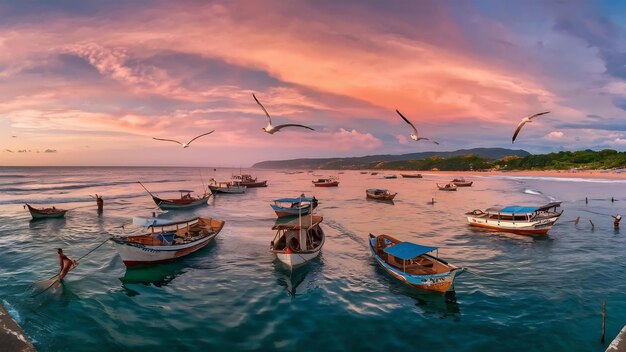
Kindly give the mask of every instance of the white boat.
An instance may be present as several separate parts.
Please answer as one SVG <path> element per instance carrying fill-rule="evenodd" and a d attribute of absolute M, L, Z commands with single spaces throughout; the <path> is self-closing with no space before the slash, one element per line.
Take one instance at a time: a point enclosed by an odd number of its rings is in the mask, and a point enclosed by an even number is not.
<path fill-rule="evenodd" d="M 276 222 L 272 229 L 277 231 L 270 248 L 271 252 L 283 263 L 290 268 L 294 268 L 303 265 L 317 257 L 320 253 L 325 241 L 325 236 L 320 224 L 323 219 L 321 216 L 311 215 L 286 218 L 280 218 Z"/>
<path fill-rule="evenodd" d="M 538 207 L 532 207 L 510 206 L 502 208 L 490 208 L 483 211 L 478 209 L 471 212 L 466 213 L 468 222 L 470 226 L 479 227 L 498 231 L 507 232 L 524 235 L 545 235 L 552 227 L 561 215 L 563 211 L 559 212 L 555 209 L 560 206 L 561 202 L 554 202 Z"/>
<path fill-rule="evenodd" d="M 224 221 L 199 217 L 193 219 L 160 225 L 150 226 L 151 231 L 146 234 L 126 236 L 111 236 L 112 240 L 125 265 L 130 266 L 141 264 L 155 264 L 170 261 L 190 254 L 204 247 L 214 239 L 223 227 Z"/>
<path fill-rule="evenodd" d="M 212 193 L 238 194 L 245 193 L 247 187 L 235 184 L 231 182 L 226 181 L 220 182 L 212 179 L 210 185 L 209 183 L 209 188 Z"/>

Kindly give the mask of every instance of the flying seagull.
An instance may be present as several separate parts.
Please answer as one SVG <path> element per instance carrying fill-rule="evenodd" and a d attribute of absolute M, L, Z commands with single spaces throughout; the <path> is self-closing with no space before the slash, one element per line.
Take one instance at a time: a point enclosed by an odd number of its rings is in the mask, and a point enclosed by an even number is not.
<path fill-rule="evenodd" d="M 514 143 L 517 136 L 521 130 L 523 126 L 527 123 L 530 123 L 534 117 L 540 116 L 546 114 L 547 114 L 551 111 L 544 111 L 546 112 L 542 112 L 531 115 L 522 119 L 518 125 L 516 129 L 512 138 L 512 144 Z"/>
<path fill-rule="evenodd" d="M 423 140 L 429 141 L 435 144 L 439 145 L 440 144 L 436 141 L 428 138 L 422 137 L 418 137 L 418 132 L 415 126 L 401 113 L 396 108 L 396 111 L 404 121 L 408 124 L 413 128 L 413 132 L 410 136 L 414 141 L 418 141 Z"/>
<path fill-rule="evenodd" d="M 195 137 L 188 142 L 186 143 L 182 143 L 178 141 L 170 139 L 164 139 L 153 137 L 153 139 L 161 141 L 167 141 L 176 143 L 180 145 L 184 148 L 188 148 L 193 141 L 203 136 L 210 134 L 214 132 L 214 130 L 213 129 L 212 131 L 199 135 Z"/>
<path fill-rule="evenodd" d="M 270 134 L 274 134 L 275 132 L 279 132 L 282 128 L 289 127 L 298 127 L 308 129 L 314 131 L 314 129 L 310 127 L 304 125 L 296 124 L 285 124 L 276 126 L 272 126 L 272 123 L 271 118 L 269 114 L 262 104 L 259 101 L 256 97 L 254 93 L 253 94 L 253 98 L 262 109 L 266 115 L 268 119 L 268 124 L 266 127 L 262 128 L 263 131 Z"/>

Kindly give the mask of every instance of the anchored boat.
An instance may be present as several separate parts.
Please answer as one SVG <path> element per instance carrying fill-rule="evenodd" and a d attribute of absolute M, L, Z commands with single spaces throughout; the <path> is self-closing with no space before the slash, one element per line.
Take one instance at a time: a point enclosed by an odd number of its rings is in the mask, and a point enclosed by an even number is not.
<path fill-rule="evenodd" d="M 384 189 L 367 189 L 366 192 L 366 197 L 378 200 L 383 200 L 390 201 L 394 199 L 397 194 L 398 193 L 392 193 L 388 191 L 390 190 Z"/>
<path fill-rule="evenodd" d="M 384 178 L 387 179 L 396 179 L 397 177 L 397 175 L 393 174 L 391 175 L 384 175 Z"/>
<path fill-rule="evenodd" d="M 318 200 L 314 197 L 311 198 L 302 196 L 295 198 L 283 198 L 274 200 L 274 204 L 270 204 L 271 207 L 275 212 L 278 218 L 289 216 L 307 215 L 318 206 Z"/>
<path fill-rule="evenodd" d="M 402 174 L 400 175 L 404 178 L 422 178 L 424 177 L 420 174 Z"/>
<path fill-rule="evenodd" d="M 133 236 L 111 236 L 112 240 L 125 265 L 130 266 L 141 264 L 156 264 L 174 260 L 192 253 L 206 246 L 220 232 L 224 225 L 224 221 L 199 217 L 193 219 L 150 226 L 150 233 Z"/>
<path fill-rule="evenodd" d="M 26 203 L 25 205 L 28 209 L 31 215 L 33 220 L 53 218 L 63 218 L 68 210 L 58 209 L 56 207 L 44 208 L 35 208 Z"/>
<path fill-rule="evenodd" d="M 312 181 L 315 187 L 337 187 L 339 183 L 339 182 L 336 178 L 330 177 L 332 178 L 322 178 Z"/>
<path fill-rule="evenodd" d="M 238 194 L 245 193 L 247 186 L 236 185 L 231 182 L 226 181 L 222 182 L 219 182 L 213 179 L 212 179 L 210 185 L 209 183 L 209 188 L 212 193 Z"/>
<path fill-rule="evenodd" d="M 270 248 L 271 252 L 275 254 L 277 258 L 289 268 L 294 268 L 303 265 L 317 257 L 320 253 L 325 240 L 325 236 L 320 224 L 323 220 L 322 216 L 310 215 L 278 219 L 272 229 L 277 231 Z"/>
<path fill-rule="evenodd" d="M 389 235 L 382 235 L 376 236 L 369 233 L 369 247 L 374 257 L 381 266 L 390 274 L 397 279 L 419 289 L 440 292 L 454 291 L 454 281 L 457 274 L 463 271 L 463 269 L 450 264 L 439 258 L 428 253 L 438 251 L 437 247 L 424 246 L 408 242 L 402 242 Z"/>
<path fill-rule="evenodd" d="M 551 229 L 562 213 L 556 210 L 560 206 L 561 202 L 553 202 L 542 206 L 537 207 L 519 206 L 509 206 L 502 208 L 490 208 L 484 211 L 478 209 L 471 212 L 466 213 L 469 225 L 493 230 L 507 232 L 524 235 L 545 235 Z"/>
<path fill-rule="evenodd" d="M 473 183 L 473 181 L 467 181 L 463 178 L 456 178 L 451 181 L 455 186 L 460 187 L 471 187 Z"/>
<path fill-rule="evenodd" d="M 166 210 L 170 210 L 187 209 L 196 207 L 204 205 L 208 205 L 208 201 L 212 195 L 206 193 L 200 197 L 195 197 L 191 196 L 192 190 L 179 190 L 180 194 L 180 198 L 167 199 L 161 198 L 153 194 L 140 182 L 138 182 L 146 191 L 150 195 L 157 206 L 161 209 Z"/>
<path fill-rule="evenodd" d="M 242 186 L 249 188 L 267 187 L 267 180 L 259 181 L 258 181 L 256 177 L 254 178 L 249 174 L 239 174 L 237 175 L 233 175 L 231 178 L 233 185 Z"/>
<path fill-rule="evenodd" d="M 437 186 L 440 191 L 457 191 L 457 187 L 455 184 L 451 183 L 446 184 L 444 185 L 437 183 Z"/>

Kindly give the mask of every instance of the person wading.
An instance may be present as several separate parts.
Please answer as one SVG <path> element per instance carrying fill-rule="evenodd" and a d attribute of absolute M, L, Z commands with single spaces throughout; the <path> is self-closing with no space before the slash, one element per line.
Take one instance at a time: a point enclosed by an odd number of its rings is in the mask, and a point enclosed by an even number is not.
<path fill-rule="evenodd" d="M 69 271 L 69 270 L 73 268 L 77 263 L 66 256 L 61 248 L 58 248 L 57 251 L 59 258 L 60 264 L 61 270 L 60 268 L 59 279 L 62 281 Z"/>

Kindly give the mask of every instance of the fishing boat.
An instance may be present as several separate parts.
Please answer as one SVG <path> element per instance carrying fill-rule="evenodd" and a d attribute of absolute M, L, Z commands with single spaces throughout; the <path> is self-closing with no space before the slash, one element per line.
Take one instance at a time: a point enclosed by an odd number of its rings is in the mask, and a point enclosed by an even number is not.
<path fill-rule="evenodd" d="M 391 236 L 382 234 L 378 236 L 369 233 L 369 247 L 374 257 L 377 261 L 387 272 L 400 281 L 422 290 L 434 291 L 443 293 L 454 290 L 454 281 L 457 274 L 461 273 L 463 269 L 450 264 L 434 255 L 428 254 L 435 251 L 439 251 L 437 247 L 424 246 L 408 242 L 402 242 Z"/>
<path fill-rule="evenodd" d="M 373 176 L 378 175 L 378 172 L 372 172 L 369 174 Z"/>
<path fill-rule="evenodd" d="M 294 198 L 283 198 L 274 200 L 274 204 L 270 204 L 271 207 L 275 212 L 278 218 L 289 216 L 293 216 L 306 215 L 316 208 L 318 204 L 318 200 L 314 197 L 310 198 L 302 196 Z"/>
<path fill-rule="evenodd" d="M 192 253 L 204 247 L 214 239 L 224 226 L 224 221 L 199 217 L 192 219 L 160 225 L 149 226 L 150 232 L 146 234 L 127 236 L 111 236 L 112 240 L 125 265 L 130 266 L 141 264 L 156 264 L 174 260 Z"/>
<path fill-rule="evenodd" d="M 451 181 L 455 186 L 460 187 L 471 187 L 473 183 L 473 181 L 467 181 L 463 178 L 456 178 Z"/>
<path fill-rule="evenodd" d="M 233 175 L 231 178 L 233 185 L 244 186 L 248 188 L 268 187 L 267 186 L 267 180 L 259 181 L 256 177 L 254 178 L 249 174 L 236 174 L 238 175 Z"/>
<path fill-rule="evenodd" d="M 190 190 L 179 190 L 180 194 L 180 198 L 167 199 L 161 198 L 153 194 L 140 182 L 138 182 L 146 191 L 152 198 L 155 203 L 160 209 L 167 210 L 172 210 L 187 209 L 196 207 L 204 205 L 208 205 L 208 201 L 212 195 L 206 193 L 200 197 L 194 197 L 190 194 L 194 191 Z"/>
<path fill-rule="evenodd" d="M 361 171 L 363 172 L 360 172 L 360 174 L 366 174 L 369 172 L 365 171 Z"/>
<path fill-rule="evenodd" d="M 556 210 L 560 206 L 561 202 L 553 202 L 545 205 L 536 207 L 530 206 L 509 206 L 502 208 L 490 208 L 483 211 L 478 209 L 471 212 L 466 213 L 467 219 L 470 226 L 478 227 L 492 230 L 506 232 L 523 235 L 545 235 L 551 229 L 562 213 Z"/>
<path fill-rule="evenodd" d="M 419 174 L 402 174 L 400 175 L 404 178 L 423 178 L 423 176 L 422 175 L 418 173 Z"/>
<path fill-rule="evenodd" d="M 367 189 L 366 192 L 366 197 L 369 198 L 379 200 L 384 200 L 389 201 L 394 199 L 397 194 L 398 193 L 392 193 L 388 191 L 390 190 L 384 189 Z"/>
<path fill-rule="evenodd" d="M 330 177 L 332 178 L 321 178 L 312 181 L 315 187 L 337 187 L 339 183 L 339 182 L 336 178 Z"/>
<path fill-rule="evenodd" d="M 320 224 L 323 220 L 322 216 L 309 215 L 295 217 L 278 219 L 272 229 L 278 231 L 271 242 L 270 251 L 283 263 L 290 268 L 294 268 L 303 265 L 317 257 L 320 253 L 325 241 L 325 236 Z"/>
<path fill-rule="evenodd" d="M 236 185 L 231 182 L 227 181 L 222 181 L 222 182 L 211 179 L 211 183 L 209 184 L 209 188 L 212 193 L 239 194 L 245 193 L 246 189 L 246 186 Z"/>
<path fill-rule="evenodd" d="M 437 183 L 437 186 L 440 191 L 457 191 L 457 187 L 455 184 L 451 183 L 444 184 L 444 185 Z"/>
<path fill-rule="evenodd" d="M 53 218 L 63 218 L 68 210 L 58 209 L 56 207 L 44 208 L 35 208 L 27 203 L 25 205 L 28 209 L 31 215 L 33 220 Z"/>
<path fill-rule="evenodd" d="M 384 175 L 384 178 L 387 179 L 396 179 L 397 177 L 398 176 L 394 174 L 392 175 Z"/>

